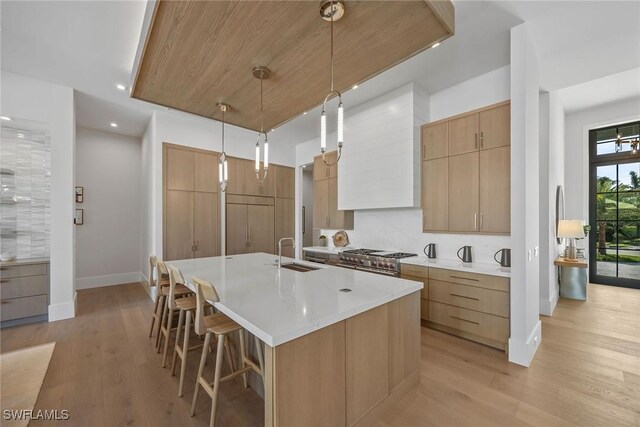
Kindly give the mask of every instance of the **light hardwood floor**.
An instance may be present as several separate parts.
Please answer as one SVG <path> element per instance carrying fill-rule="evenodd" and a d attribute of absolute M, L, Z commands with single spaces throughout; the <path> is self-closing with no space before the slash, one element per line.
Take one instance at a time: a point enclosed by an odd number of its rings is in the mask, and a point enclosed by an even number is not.
<path fill-rule="evenodd" d="M 560 300 L 553 317 L 543 317 L 543 340 L 530 369 L 508 363 L 503 352 L 422 327 L 421 380 L 419 386 L 406 396 L 378 422 L 378 426 L 410 426 L 433 425 L 441 426 L 520 425 L 640 426 L 640 291 L 589 284 L 589 302 Z M 188 367 L 184 399 L 177 398 L 177 377 L 170 377 L 169 369 L 160 369 L 160 356 L 155 353 L 152 339 L 147 338 L 152 303 L 139 283 L 79 291 L 77 317 L 72 320 L 10 328 L 1 332 L 2 352 L 52 341 L 58 342 L 35 409 L 70 409 L 71 420 L 59 423 L 64 426 L 159 425 L 207 425 L 211 401 L 201 397 L 196 418 L 189 418 L 188 412 L 197 361 L 192 357 Z M 244 390 L 239 381 L 223 384 L 218 413 L 219 425 L 263 425 L 263 402 L 253 390 Z M 206 369 L 213 370 L 213 353 Z"/>

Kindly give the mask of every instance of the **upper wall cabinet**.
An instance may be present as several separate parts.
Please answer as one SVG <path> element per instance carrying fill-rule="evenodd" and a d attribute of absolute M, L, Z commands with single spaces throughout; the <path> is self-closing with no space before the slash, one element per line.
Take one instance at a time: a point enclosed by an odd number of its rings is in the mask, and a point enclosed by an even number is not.
<path fill-rule="evenodd" d="M 338 209 L 345 210 L 396 208 L 408 208 L 420 206 L 420 127 L 428 118 L 428 96 L 418 84 L 410 83 L 375 99 L 345 112 L 345 141 L 341 159 L 338 164 Z M 437 148 L 434 155 L 440 154 L 441 147 L 433 145 Z M 433 137 L 442 139 L 442 131 Z M 323 174 L 321 170 L 316 175 L 316 179 Z"/>
<path fill-rule="evenodd" d="M 262 196 L 269 196 L 273 197 L 275 194 L 275 171 L 276 165 L 271 166 L 263 183 L 260 183 L 257 179 L 255 171 L 255 162 L 250 160 L 228 157 L 229 177 L 226 192 L 230 194 L 238 194 Z"/>
<path fill-rule="evenodd" d="M 338 176 L 331 172 L 332 169 L 337 171 L 336 167 L 326 167 L 321 156 L 316 156 L 314 160 L 314 203 L 313 208 L 314 228 L 343 229 L 349 230 L 353 228 L 353 211 L 347 210 L 339 210 L 338 205 L 339 182 Z M 329 163 L 334 162 L 337 156 L 337 152 L 326 153 L 325 157 Z M 320 168 L 321 172 L 316 174 Z"/>
<path fill-rule="evenodd" d="M 501 234 L 509 234 L 510 227 L 510 103 L 507 101 L 462 115 L 425 125 L 422 129 L 422 189 L 423 231 L 428 232 L 451 232 Z"/>

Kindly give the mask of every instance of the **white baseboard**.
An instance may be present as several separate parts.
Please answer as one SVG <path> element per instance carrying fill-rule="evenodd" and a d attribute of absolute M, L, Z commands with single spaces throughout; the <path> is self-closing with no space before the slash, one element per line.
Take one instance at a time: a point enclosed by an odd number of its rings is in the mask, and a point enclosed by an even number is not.
<path fill-rule="evenodd" d="M 554 293 L 550 300 L 540 299 L 539 308 L 540 314 L 548 316 L 552 316 L 553 312 L 555 309 L 558 302 L 559 297 L 557 293 Z"/>
<path fill-rule="evenodd" d="M 124 273 L 100 276 L 81 278 L 76 279 L 76 289 L 85 289 L 108 286 L 141 281 L 141 272 L 132 272 L 130 273 Z"/>
<path fill-rule="evenodd" d="M 74 318 L 75 317 L 76 309 L 75 294 L 74 296 L 74 300 L 65 303 L 53 304 L 49 305 L 48 310 L 48 316 L 49 322 Z"/>
<path fill-rule="evenodd" d="M 541 335 L 541 322 L 538 320 L 533 330 L 529 336 L 526 342 L 509 338 L 509 361 L 526 367 L 529 367 L 533 359 L 542 338 Z"/>

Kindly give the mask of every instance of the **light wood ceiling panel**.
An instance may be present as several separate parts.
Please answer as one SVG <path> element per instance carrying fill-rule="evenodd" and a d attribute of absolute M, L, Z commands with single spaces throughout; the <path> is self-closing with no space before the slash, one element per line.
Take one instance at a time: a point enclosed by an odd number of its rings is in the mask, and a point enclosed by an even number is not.
<path fill-rule="evenodd" d="M 215 104 L 223 101 L 233 108 L 225 115 L 228 123 L 257 131 L 260 127 L 259 100 L 259 80 L 252 76 L 253 67 L 262 65 L 271 68 L 271 77 L 264 82 L 264 123 L 267 131 L 322 103 L 330 88 L 330 24 L 320 17 L 318 1 L 182 1 L 158 0 L 133 87 L 132 97 L 206 117 L 221 119 Z M 454 10 L 451 1 L 346 1 L 346 14 L 334 24 L 335 89 L 343 91 L 372 77 L 452 35 L 454 30 Z"/>

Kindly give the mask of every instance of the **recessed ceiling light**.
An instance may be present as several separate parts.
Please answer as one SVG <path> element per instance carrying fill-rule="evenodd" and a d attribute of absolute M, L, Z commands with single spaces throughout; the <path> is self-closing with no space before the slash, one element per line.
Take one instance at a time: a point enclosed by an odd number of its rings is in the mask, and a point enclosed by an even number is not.
<path fill-rule="evenodd" d="M 8 121 L 12 121 L 12 119 L 10 117 L 6 116 L 0 116 L 0 119 L 3 120 Z"/>
<path fill-rule="evenodd" d="M 24 134 L 22 133 L 17 133 L 17 137 L 20 138 L 24 138 Z"/>
<path fill-rule="evenodd" d="M 271 132 L 275 131 L 275 128 L 274 128 L 270 130 L 272 131 Z"/>
<path fill-rule="evenodd" d="M 358 88 L 358 85 L 357 84 L 353 86 L 352 89 L 354 89 L 354 90 Z"/>
<path fill-rule="evenodd" d="M 306 165 L 301 166 L 304 168 L 306 168 Z"/>
<path fill-rule="evenodd" d="M 302 115 L 306 115 L 307 113 L 307 111 L 306 111 L 302 113 L 304 114 Z"/>
<path fill-rule="evenodd" d="M 438 42 L 436 43 L 433 45 L 432 44 L 432 48 L 435 48 L 439 46 L 441 44 Z"/>
<path fill-rule="evenodd" d="M 121 84 L 117 84 L 116 87 L 119 90 L 124 91 L 128 88 L 125 85 Z"/>
<path fill-rule="evenodd" d="M 118 124 L 114 122 L 113 122 L 109 124 L 111 125 L 109 126 L 116 128 L 118 127 Z"/>

